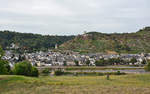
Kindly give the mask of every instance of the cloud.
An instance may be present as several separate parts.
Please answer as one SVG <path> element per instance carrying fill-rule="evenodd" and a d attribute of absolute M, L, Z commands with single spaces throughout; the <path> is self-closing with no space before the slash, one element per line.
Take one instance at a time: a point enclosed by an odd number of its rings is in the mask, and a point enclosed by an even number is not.
<path fill-rule="evenodd" d="M 82 34 L 84 30 L 89 31 L 95 31 L 108 33 L 117 32 L 134 32 L 141 28 L 150 24 L 149 20 L 150 20 L 149 6 L 150 2 L 149 0 L 3 0 L 0 4 L 0 30 L 11 30 L 19 32 L 28 32 L 44 34 L 63 35 Z"/>

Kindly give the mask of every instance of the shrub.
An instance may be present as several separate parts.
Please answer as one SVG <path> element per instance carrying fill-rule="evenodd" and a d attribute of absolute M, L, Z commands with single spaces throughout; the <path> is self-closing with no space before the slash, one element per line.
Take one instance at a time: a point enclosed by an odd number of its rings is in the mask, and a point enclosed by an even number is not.
<path fill-rule="evenodd" d="M 30 76 L 38 77 L 39 74 L 37 69 L 30 64 L 29 62 L 25 61 L 15 64 L 15 66 L 13 70 L 13 73 L 17 75 L 21 75 Z"/>

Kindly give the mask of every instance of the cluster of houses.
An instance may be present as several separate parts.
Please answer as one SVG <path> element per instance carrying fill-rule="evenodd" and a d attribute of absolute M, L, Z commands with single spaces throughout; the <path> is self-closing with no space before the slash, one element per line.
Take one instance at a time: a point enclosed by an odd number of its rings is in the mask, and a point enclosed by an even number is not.
<path fill-rule="evenodd" d="M 110 54 L 109 55 L 107 54 L 96 53 L 82 54 L 83 55 L 79 54 L 79 53 L 66 51 L 65 53 L 59 52 L 50 51 L 46 52 L 42 52 L 42 51 L 34 53 L 25 53 L 21 55 L 13 53 L 12 51 L 6 51 L 5 54 L 5 56 L 3 56 L 3 59 L 9 61 L 11 66 L 12 66 L 16 63 L 22 60 L 26 60 L 30 61 L 32 65 L 39 66 L 39 67 L 42 66 L 63 66 L 65 65 L 72 66 L 76 65 L 75 61 L 78 61 L 78 64 L 81 65 L 86 65 L 86 61 L 90 61 L 90 62 L 89 66 L 90 65 L 94 66 L 95 65 L 95 61 L 99 60 L 103 58 L 106 60 L 110 59 L 111 58 L 121 58 L 123 60 L 129 61 L 133 58 L 136 58 L 137 62 L 134 64 L 138 65 L 136 64 L 141 64 L 141 62 L 142 62 L 146 59 L 150 59 L 150 54 L 120 54 L 122 55 Z"/>

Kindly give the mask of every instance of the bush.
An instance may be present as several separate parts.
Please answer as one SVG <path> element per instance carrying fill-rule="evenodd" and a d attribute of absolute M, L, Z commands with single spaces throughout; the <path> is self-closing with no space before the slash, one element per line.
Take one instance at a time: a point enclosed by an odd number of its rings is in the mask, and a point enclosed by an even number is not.
<path fill-rule="evenodd" d="M 109 72 L 105 73 L 99 72 L 77 72 L 76 74 L 79 76 L 80 75 L 93 76 L 97 76 L 110 75 L 125 75 L 126 73 L 118 71 L 116 72 Z"/>
<path fill-rule="evenodd" d="M 59 69 L 55 71 L 55 75 L 58 76 L 63 75 L 65 73 L 60 69 Z"/>
<path fill-rule="evenodd" d="M 50 69 L 46 68 L 42 71 L 42 73 L 47 75 L 48 74 L 50 73 Z"/>
<path fill-rule="evenodd" d="M 121 73 L 122 72 L 118 71 L 114 74 L 119 75 L 121 75 Z"/>
<path fill-rule="evenodd" d="M 150 71 L 150 60 L 147 65 L 145 67 L 145 71 Z"/>
<path fill-rule="evenodd" d="M 0 59 L 0 74 L 9 74 L 11 70 L 8 62 Z"/>
<path fill-rule="evenodd" d="M 106 61 L 104 59 L 100 59 L 100 60 L 95 62 L 95 65 L 98 66 L 105 66 L 106 65 Z"/>
<path fill-rule="evenodd" d="M 39 75 L 38 69 L 36 67 L 32 67 L 31 74 L 31 76 L 36 77 L 40 76 Z"/>
<path fill-rule="evenodd" d="M 13 70 L 13 73 L 17 75 L 22 75 L 29 76 L 38 77 L 39 74 L 37 68 L 33 67 L 29 62 L 25 61 L 15 64 L 15 66 Z"/>
<path fill-rule="evenodd" d="M 130 61 L 133 65 L 137 62 L 136 58 L 132 58 Z"/>

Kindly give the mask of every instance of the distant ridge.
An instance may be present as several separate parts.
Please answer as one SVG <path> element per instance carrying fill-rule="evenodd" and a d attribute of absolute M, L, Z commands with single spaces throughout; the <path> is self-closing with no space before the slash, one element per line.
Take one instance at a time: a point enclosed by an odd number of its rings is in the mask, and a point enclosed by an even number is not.
<path fill-rule="evenodd" d="M 6 48 L 11 46 L 11 44 L 17 45 L 20 48 L 15 51 L 24 52 L 22 51 L 33 52 L 42 50 L 46 51 L 46 50 L 54 48 L 56 44 L 60 45 L 69 40 L 73 39 L 75 37 L 73 36 L 62 36 L 46 35 L 35 34 L 29 33 L 23 33 L 8 31 L 4 30 L 6 31 L 0 31 L 0 44 L 3 48 L 4 49 L 8 49 Z"/>

